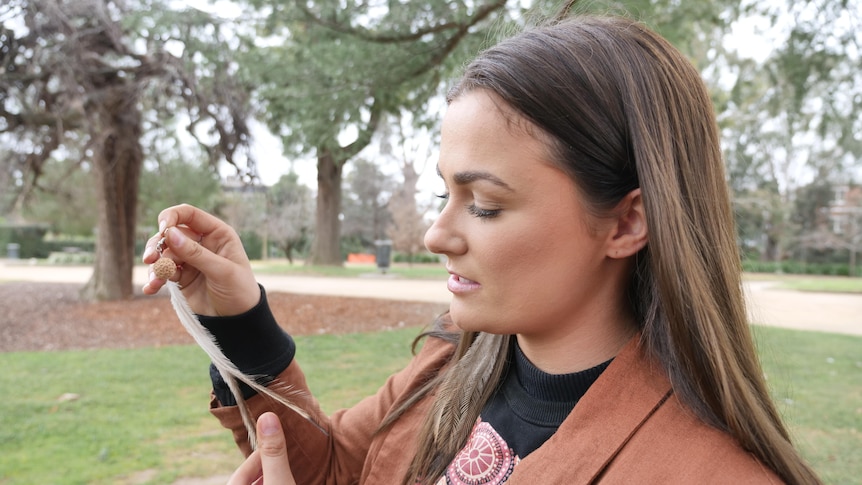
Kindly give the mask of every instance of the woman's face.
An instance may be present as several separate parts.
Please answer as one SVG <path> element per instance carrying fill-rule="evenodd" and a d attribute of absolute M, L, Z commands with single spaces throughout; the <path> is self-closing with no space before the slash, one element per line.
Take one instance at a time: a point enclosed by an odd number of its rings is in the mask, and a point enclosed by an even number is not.
<path fill-rule="evenodd" d="M 547 145 L 537 128 L 526 129 L 528 123 L 509 111 L 507 116 L 501 111 L 502 101 L 485 91 L 477 90 L 462 95 L 451 103 L 443 120 L 441 147 L 438 169 L 446 188 L 448 200 L 440 216 L 425 235 L 425 243 L 429 251 L 447 256 L 448 286 L 453 295 L 451 314 L 454 322 L 464 330 L 506 334 L 522 334 L 551 339 L 571 336 L 581 322 L 602 319 L 609 305 L 620 305 L 619 285 L 607 281 L 606 241 L 610 222 L 589 215 L 572 180 L 548 161 Z"/>

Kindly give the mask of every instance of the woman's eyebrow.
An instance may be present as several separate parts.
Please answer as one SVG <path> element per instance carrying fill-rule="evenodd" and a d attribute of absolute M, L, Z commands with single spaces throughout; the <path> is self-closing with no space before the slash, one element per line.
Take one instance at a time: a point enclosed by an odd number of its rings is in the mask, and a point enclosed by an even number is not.
<path fill-rule="evenodd" d="M 453 179 L 455 184 L 460 185 L 467 185 L 475 181 L 484 180 L 510 191 L 514 191 L 515 190 L 498 177 L 488 172 L 480 171 L 463 171 L 455 173 Z M 442 179 L 442 174 L 437 166 L 437 173 Z"/>

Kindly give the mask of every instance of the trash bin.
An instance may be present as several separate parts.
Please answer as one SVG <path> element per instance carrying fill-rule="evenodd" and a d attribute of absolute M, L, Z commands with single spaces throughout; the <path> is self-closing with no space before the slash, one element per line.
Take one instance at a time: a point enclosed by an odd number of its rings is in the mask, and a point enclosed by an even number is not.
<path fill-rule="evenodd" d="M 16 243 L 8 243 L 6 248 L 7 250 L 7 259 L 19 259 L 20 244 Z"/>
<path fill-rule="evenodd" d="M 376 252 L 376 265 L 384 274 L 390 265 L 391 258 L 392 240 L 375 240 Z"/>

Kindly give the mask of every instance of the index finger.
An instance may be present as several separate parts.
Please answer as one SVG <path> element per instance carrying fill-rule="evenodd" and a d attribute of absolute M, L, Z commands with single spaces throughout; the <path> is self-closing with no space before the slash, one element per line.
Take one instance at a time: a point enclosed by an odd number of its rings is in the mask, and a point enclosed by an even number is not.
<path fill-rule="evenodd" d="M 188 204 L 181 204 L 167 208 L 160 212 L 158 217 L 159 225 L 159 233 L 163 233 L 166 228 L 183 225 L 195 232 L 202 235 L 207 235 L 219 232 L 222 228 L 226 227 L 225 223 L 218 218 L 201 209 Z"/>
<path fill-rule="evenodd" d="M 260 454 L 259 451 L 255 451 L 237 468 L 231 476 L 227 484 L 228 485 L 247 485 L 259 483 L 260 478 L 263 476 L 263 470 L 261 466 Z"/>

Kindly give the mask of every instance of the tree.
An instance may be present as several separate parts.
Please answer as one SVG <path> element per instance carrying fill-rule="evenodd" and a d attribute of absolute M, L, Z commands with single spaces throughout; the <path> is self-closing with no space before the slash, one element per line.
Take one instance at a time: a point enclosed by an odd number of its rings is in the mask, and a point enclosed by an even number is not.
<path fill-rule="evenodd" d="M 277 183 L 271 187 L 267 194 L 267 213 L 266 226 L 268 239 L 283 251 L 290 264 L 293 264 L 293 251 L 305 245 L 312 233 L 314 220 L 314 199 L 309 188 L 299 183 L 297 174 L 292 172 L 281 177 Z"/>
<path fill-rule="evenodd" d="M 257 32 L 266 41 L 254 43 L 249 41 L 248 56 L 243 62 L 262 102 L 267 123 L 271 130 L 281 136 L 287 151 L 294 156 L 313 154 L 317 158 L 318 188 L 315 233 L 310 261 L 315 264 L 340 265 L 342 260 L 339 248 L 342 177 L 345 165 L 369 144 L 384 115 L 405 109 L 423 112 L 427 99 L 438 92 L 441 79 L 477 49 L 485 34 L 479 27 L 504 12 L 505 0 L 429 2 L 388 2 L 384 4 L 357 0 L 308 2 L 283 2 L 279 0 L 246 0 L 261 16 Z"/>
<path fill-rule="evenodd" d="M 250 246 L 250 239 L 259 239 L 261 243 L 260 254 L 261 259 L 267 252 L 265 246 L 267 242 L 267 188 L 261 185 L 246 183 L 240 179 L 232 177 L 227 180 L 224 185 L 224 196 L 219 206 L 215 211 L 215 215 L 219 216 L 239 233 L 249 257 L 253 259 L 258 255 L 258 248 Z"/>
<path fill-rule="evenodd" d="M 862 37 L 858 24 L 862 4 L 857 0 L 817 0 L 808 2 L 788 2 L 785 8 L 772 4 L 755 4 L 747 14 L 761 19 L 771 26 L 773 51 L 762 61 L 738 54 L 728 56 L 729 70 L 735 77 L 727 97 L 719 110 L 726 155 L 732 186 L 737 194 L 768 190 L 772 195 L 761 199 L 771 205 L 766 209 L 774 216 L 766 234 L 771 246 L 765 254 L 765 258 L 775 260 L 785 257 L 796 235 L 796 226 L 791 218 L 798 189 L 815 177 L 842 178 L 859 165 L 862 154 L 862 115 L 862 87 L 858 75 Z"/>
<path fill-rule="evenodd" d="M 39 221 L 52 221 L 51 230 L 57 233 L 74 236 L 92 237 L 97 218 L 94 209 L 98 202 L 95 194 L 91 189 L 91 174 L 88 166 L 82 166 L 82 162 L 76 157 L 71 159 L 46 161 L 39 183 L 43 196 L 33 198 L 27 206 L 22 208 L 20 215 L 26 220 Z"/>
<path fill-rule="evenodd" d="M 416 183 L 418 179 L 418 174 L 410 163 L 402 164 L 404 182 L 393 194 L 389 204 L 392 221 L 392 225 L 388 232 L 394 249 L 406 255 L 409 263 L 412 263 L 415 256 L 424 250 L 424 235 L 430 225 L 423 218 L 424 211 L 419 211 L 416 198 L 417 194 Z"/>
<path fill-rule="evenodd" d="M 390 133 L 391 130 L 384 130 L 383 138 L 396 138 L 400 153 L 394 153 L 393 146 L 388 143 L 381 143 L 381 152 L 395 159 L 399 165 L 402 182 L 393 193 L 388 206 L 393 221 L 387 233 L 392 241 L 393 249 L 407 255 L 408 263 L 412 264 L 415 255 L 424 250 L 424 236 L 429 226 L 424 216 L 432 206 L 431 200 L 420 207 L 417 201 L 419 175 L 424 169 L 430 158 L 430 153 L 421 154 L 423 148 L 415 136 L 411 141 L 405 133 L 410 124 L 404 115 L 386 126 L 390 128 L 397 128 L 396 133 Z M 418 138 L 439 144 L 437 133 L 430 130 L 423 130 Z M 422 165 L 417 168 L 418 160 L 422 160 Z M 431 147 L 425 146 L 426 151 Z"/>
<path fill-rule="evenodd" d="M 392 177 L 382 172 L 379 166 L 367 160 L 360 158 L 354 162 L 351 172 L 346 177 L 344 191 L 345 197 L 343 207 L 343 237 L 352 238 L 365 248 L 373 247 L 374 241 L 385 238 L 388 228 L 391 223 L 391 216 L 389 210 L 390 200 L 397 183 Z"/>
<path fill-rule="evenodd" d="M 140 187 L 138 209 L 138 220 L 151 224 L 145 227 L 142 237 L 149 238 L 156 230 L 156 223 L 159 212 L 167 207 L 183 203 L 190 204 L 210 212 L 216 212 L 223 200 L 220 176 L 206 164 L 185 161 L 178 158 L 170 157 L 158 161 L 155 166 L 143 169 Z"/>
<path fill-rule="evenodd" d="M 55 1 L 47 0 L 11 0 L 0 7 L 0 67 L 0 129 L 6 152 L 4 173 L 12 173 L 17 196 L 9 201 L 17 211 L 43 187 L 39 183 L 51 157 L 76 157 L 91 173 L 90 185 L 96 197 L 97 227 L 97 249 L 93 276 L 82 291 L 83 297 L 104 300 L 125 298 L 132 295 L 132 272 L 139 186 L 145 155 L 141 139 L 147 127 L 160 119 L 174 117 L 180 108 L 189 119 L 189 132 L 200 140 L 213 161 L 221 155 L 233 164 L 235 154 L 247 141 L 247 97 L 232 83 L 231 72 L 234 68 L 224 56 L 229 53 L 216 22 L 196 10 L 187 10 L 181 15 L 172 14 L 157 0 L 132 3 L 104 0 Z"/>

